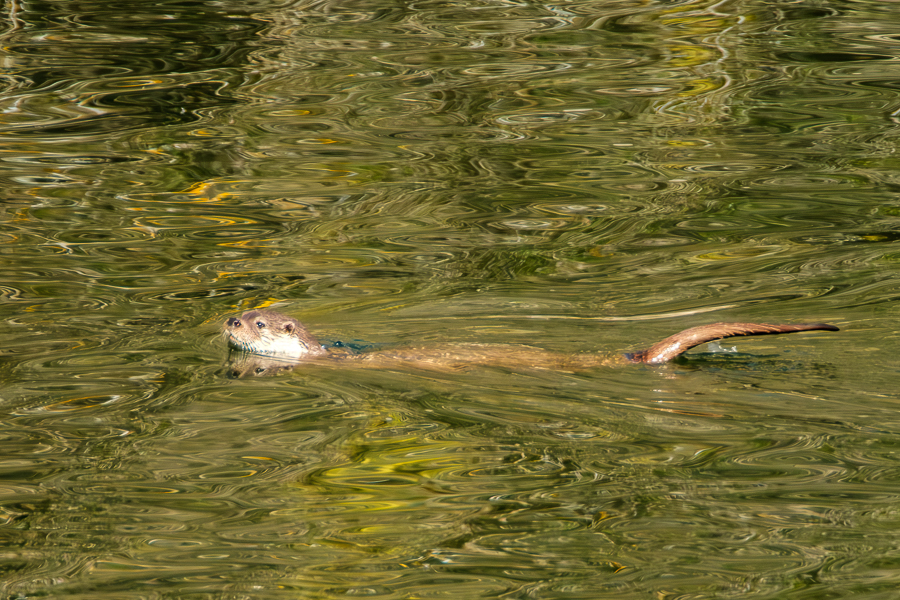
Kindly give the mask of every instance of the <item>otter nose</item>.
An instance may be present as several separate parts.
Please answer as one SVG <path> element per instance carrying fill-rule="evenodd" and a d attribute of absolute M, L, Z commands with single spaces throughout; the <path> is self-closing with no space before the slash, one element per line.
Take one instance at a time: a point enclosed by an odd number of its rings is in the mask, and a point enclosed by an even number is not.
<path fill-rule="evenodd" d="M 234 317 L 230 317 L 226 322 L 228 326 L 235 328 L 241 327 L 241 323 L 239 319 Z"/>

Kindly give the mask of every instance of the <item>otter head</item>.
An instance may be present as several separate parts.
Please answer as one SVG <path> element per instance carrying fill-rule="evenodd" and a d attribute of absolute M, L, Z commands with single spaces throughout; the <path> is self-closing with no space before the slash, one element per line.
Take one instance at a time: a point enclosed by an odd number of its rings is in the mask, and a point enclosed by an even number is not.
<path fill-rule="evenodd" d="M 224 327 L 224 334 L 230 347 L 236 350 L 257 354 L 298 358 L 325 355 L 327 352 L 300 322 L 290 317 L 273 311 L 261 310 L 253 310 L 245 313 L 238 318 L 233 317 L 226 320 Z"/>

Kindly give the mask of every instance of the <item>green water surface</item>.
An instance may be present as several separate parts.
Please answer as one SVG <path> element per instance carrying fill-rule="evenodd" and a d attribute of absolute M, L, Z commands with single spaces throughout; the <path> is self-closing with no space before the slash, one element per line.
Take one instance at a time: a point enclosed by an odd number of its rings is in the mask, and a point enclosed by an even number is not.
<path fill-rule="evenodd" d="M 165 599 L 514 599 L 890 599 L 900 585 L 900 402 L 896 358 L 900 350 L 893 302 L 900 296 L 899 13 L 891 2 L 637 1 L 221 1 L 99 2 L 8 2 L 0 39 L 0 336 L 0 593 L 4 598 Z M 302 366 L 272 377 L 231 378 L 221 324 L 240 311 L 273 306 L 302 320 L 323 339 L 378 345 L 472 342 L 531 345 L 562 353 L 635 351 L 686 327 L 718 321 L 832 322 L 843 331 L 741 340 L 673 365 L 562 372 L 482 367 L 443 371 Z"/>

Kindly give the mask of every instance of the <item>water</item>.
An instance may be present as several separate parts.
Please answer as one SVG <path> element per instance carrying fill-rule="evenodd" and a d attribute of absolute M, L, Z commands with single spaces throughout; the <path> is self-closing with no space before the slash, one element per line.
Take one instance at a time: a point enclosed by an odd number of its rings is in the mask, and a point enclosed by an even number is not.
<path fill-rule="evenodd" d="M 0 535 L 0 587 L 9 598 L 643 598 L 893 598 L 898 582 L 897 375 L 898 220 L 896 42 L 900 23 L 890 3 L 634 2 L 364 2 L 30 3 L 9 5 L 3 38 L 0 269 Z M 479 367 L 459 372 L 308 367 L 271 377 L 231 379 L 219 327 L 228 315 L 272 305 L 301 319 L 323 339 L 377 344 L 477 342 L 537 345 L 559 352 L 638 350 L 684 327 L 722 320 L 833 321 L 842 331 L 739 341 L 736 354 L 696 354 L 684 364 L 564 373 Z"/>

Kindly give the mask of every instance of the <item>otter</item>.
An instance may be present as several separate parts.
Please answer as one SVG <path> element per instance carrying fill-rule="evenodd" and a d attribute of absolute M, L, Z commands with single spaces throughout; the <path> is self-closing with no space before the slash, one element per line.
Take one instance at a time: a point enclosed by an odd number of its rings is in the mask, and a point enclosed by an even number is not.
<path fill-rule="evenodd" d="M 701 343 L 739 336 L 773 335 L 816 330 L 839 331 L 838 327 L 824 323 L 779 324 L 723 322 L 689 328 L 662 340 L 646 350 L 616 355 L 585 353 L 572 354 L 556 353 L 529 346 L 453 343 L 429 347 L 416 346 L 356 353 L 342 347 L 326 348 L 295 318 L 270 310 L 254 310 L 226 320 L 223 332 L 231 349 L 251 354 L 296 362 L 352 362 L 361 366 L 388 368 L 402 363 L 414 367 L 445 370 L 474 365 L 505 367 L 516 369 L 546 369 L 570 371 L 635 363 L 654 365 L 666 363 Z"/>

